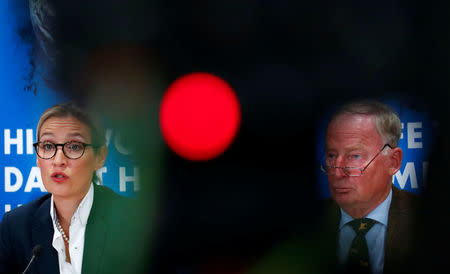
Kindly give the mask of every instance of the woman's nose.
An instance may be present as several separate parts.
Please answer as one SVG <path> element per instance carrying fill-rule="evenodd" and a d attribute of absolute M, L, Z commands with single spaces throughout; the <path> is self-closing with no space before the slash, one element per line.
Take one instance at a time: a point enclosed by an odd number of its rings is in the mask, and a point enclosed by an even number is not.
<path fill-rule="evenodd" d="M 63 152 L 63 148 L 61 147 L 56 147 L 56 151 L 55 155 L 53 159 L 53 163 L 56 165 L 62 165 L 66 164 L 67 158 L 64 154 Z"/>

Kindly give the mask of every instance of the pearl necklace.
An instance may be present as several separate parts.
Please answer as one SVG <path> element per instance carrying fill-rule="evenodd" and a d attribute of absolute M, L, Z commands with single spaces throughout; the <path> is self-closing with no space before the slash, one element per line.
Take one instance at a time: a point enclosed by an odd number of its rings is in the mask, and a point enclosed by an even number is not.
<path fill-rule="evenodd" d="M 63 238 L 67 244 L 69 244 L 69 240 L 67 236 L 59 223 L 58 218 L 56 218 L 56 224 L 58 229 L 62 235 Z"/>

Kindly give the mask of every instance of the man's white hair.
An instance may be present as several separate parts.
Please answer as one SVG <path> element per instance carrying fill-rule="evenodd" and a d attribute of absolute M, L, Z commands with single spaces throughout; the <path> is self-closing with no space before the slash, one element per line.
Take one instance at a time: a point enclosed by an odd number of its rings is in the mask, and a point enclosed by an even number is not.
<path fill-rule="evenodd" d="M 401 123 L 398 115 L 392 108 L 385 104 L 374 100 L 362 100 L 358 101 L 351 102 L 340 107 L 330 118 L 330 122 L 339 116 L 347 114 L 355 114 L 374 116 L 376 128 L 382 139 L 385 144 L 388 144 L 392 147 L 397 147 L 398 145 L 401 133 Z"/>

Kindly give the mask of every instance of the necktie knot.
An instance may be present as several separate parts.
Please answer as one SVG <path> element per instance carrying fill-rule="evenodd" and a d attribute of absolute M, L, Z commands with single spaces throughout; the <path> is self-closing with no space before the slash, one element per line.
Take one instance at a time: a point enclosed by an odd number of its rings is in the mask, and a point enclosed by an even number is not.
<path fill-rule="evenodd" d="M 348 223 L 350 224 L 350 225 L 353 229 L 358 235 L 365 235 L 373 226 L 376 222 L 375 220 L 367 218 L 362 218 L 358 219 L 355 219 Z"/>

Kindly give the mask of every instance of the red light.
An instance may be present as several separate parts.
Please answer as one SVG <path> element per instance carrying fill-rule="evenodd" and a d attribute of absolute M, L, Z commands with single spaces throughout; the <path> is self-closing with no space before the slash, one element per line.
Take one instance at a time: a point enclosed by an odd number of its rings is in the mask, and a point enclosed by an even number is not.
<path fill-rule="evenodd" d="M 233 90 L 225 81 L 218 77 L 207 73 L 194 73 L 183 76 L 170 85 L 163 98 L 160 109 L 160 125 L 163 137 L 168 145 L 175 153 L 184 158 L 197 161 L 208 160 L 218 156 L 226 150 L 233 140 L 238 130 L 241 118 L 241 113 L 238 99 Z"/>

